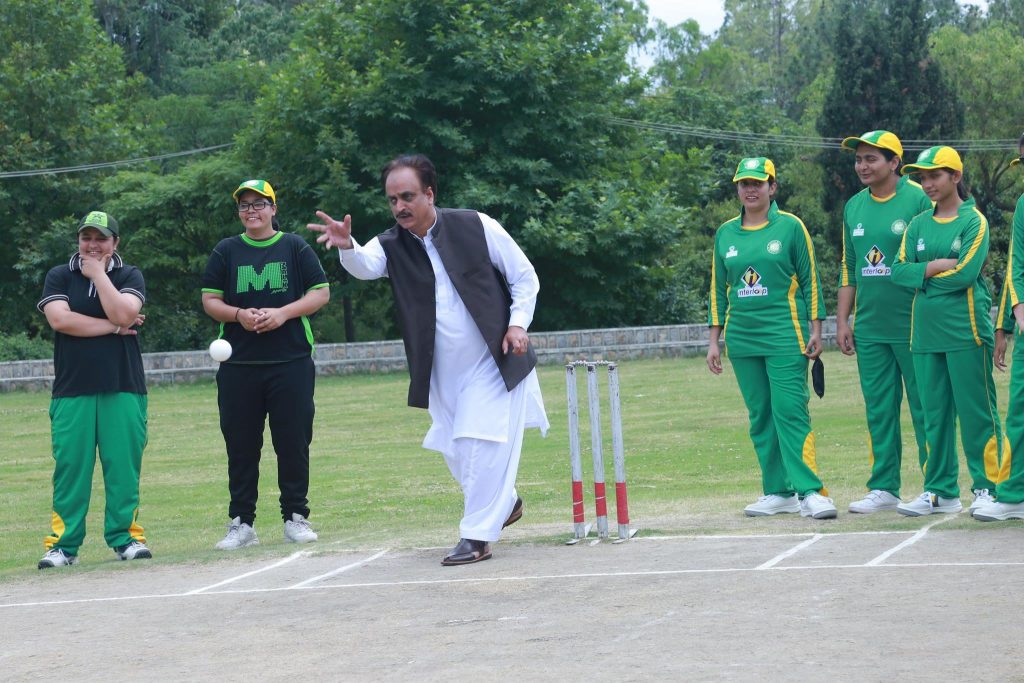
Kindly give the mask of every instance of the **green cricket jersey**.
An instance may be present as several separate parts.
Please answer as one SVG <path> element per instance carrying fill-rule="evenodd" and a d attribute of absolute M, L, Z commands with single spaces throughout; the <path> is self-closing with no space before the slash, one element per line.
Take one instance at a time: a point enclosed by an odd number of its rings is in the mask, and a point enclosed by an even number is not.
<path fill-rule="evenodd" d="M 825 318 L 825 307 L 811 239 L 802 221 L 795 215 L 782 211 L 772 201 L 765 224 L 757 226 L 742 227 L 742 214 L 719 226 L 715 238 L 709 299 L 709 326 L 721 326 L 730 356 L 760 356 L 805 352 L 808 321 Z"/>
<path fill-rule="evenodd" d="M 895 193 L 885 198 L 874 197 L 866 187 L 850 199 L 844 208 L 843 255 L 839 277 L 839 287 L 852 286 L 856 288 L 853 329 L 857 340 L 887 343 L 906 343 L 910 336 L 910 318 L 914 291 L 892 284 L 891 267 L 896 258 L 906 228 L 915 215 L 932 209 L 932 203 L 919 185 L 905 176 L 899 179 Z"/>
<path fill-rule="evenodd" d="M 1000 328 L 1011 332 L 1015 325 L 1015 319 L 1012 311 L 1013 307 L 1022 302 L 1020 298 L 1024 293 L 1024 194 L 1017 201 L 1013 218 L 1011 239 L 1007 256 L 1007 266 L 1002 290 L 1000 296 L 999 309 L 997 319 Z"/>
<path fill-rule="evenodd" d="M 956 217 L 936 219 L 931 211 L 915 216 L 906 230 L 897 260 L 892 267 L 892 281 L 901 286 L 916 290 L 913 301 L 911 331 L 911 351 L 918 353 L 939 353 L 969 349 L 984 344 L 993 346 L 993 328 L 990 316 L 991 296 L 982 271 L 989 249 L 989 223 L 977 208 L 974 199 L 969 199 L 962 204 Z M 956 267 L 925 279 L 926 265 L 930 260 L 954 257 L 958 262 Z"/>

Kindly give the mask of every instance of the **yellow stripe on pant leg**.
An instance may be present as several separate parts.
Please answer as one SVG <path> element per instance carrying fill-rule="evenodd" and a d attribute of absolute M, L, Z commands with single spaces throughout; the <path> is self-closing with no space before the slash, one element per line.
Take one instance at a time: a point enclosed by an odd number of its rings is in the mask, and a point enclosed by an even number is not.
<path fill-rule="evenodd" d="M 1003 441 L 1003 453 L 998 472 L 998 478 L 992 480 L 998 484 L 1006 480 L 1010 477 L 1012 462 L 1012 451 L 1009 440 L 1004 434 Z M 986 466 L 987 464 L 987 452 L 986 454 Z"/>
<path fill-rule="evenodd" d="M 136 540 L 142 543 L 146 542 L 144 534 L 144 529 L 137 523 L 137 519 L 139 511 L 137 507 L 133 514 L 133 520 L 128 530 L 131 537 Z"/>
<path fill-rule="evenodd" d="M 65 531 L 65 524 L 63 519 L 56 511 L 52 511 L 51 526 L 53 533 L 44 538 L 44 546 L 46 550 L 52 549 L 59 541 Z"/>
<path fill-rule="evenodd" d="M 994 434 L 986 443 L 984 450 L 983 457 L 985 474 L 987 478 L 995 483 L 1002 481 L 1001 476 L 1001 472 L 998 443 Z"/>
<path fill-rule="evenodd" d="M 804 462 L 814 473 L 820 477 L 816 464 L 816 451 L 814 431 L 808 433 L 803 445 L 802 454 L 802 458 Z M 820 493 L 823 496 L 828 496 L 827 488 L 823 484 Z"/>

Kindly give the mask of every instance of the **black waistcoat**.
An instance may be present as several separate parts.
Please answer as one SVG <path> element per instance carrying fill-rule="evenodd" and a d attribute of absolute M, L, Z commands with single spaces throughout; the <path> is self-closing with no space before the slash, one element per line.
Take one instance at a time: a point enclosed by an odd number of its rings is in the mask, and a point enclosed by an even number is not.
<path fill-rule="evenodd" d="M 532 343 L 525 355 L 502 354 L 501 345 L 509 323 L 512 299 L 505 278 L 490 262 L 483 226 L 475 210 L 437 208 L 437 222 L 431 230 L 431 237 L 447 273 L 485 341 L 508 390 L 517 386 L 536 365 L 536 356 Z M 387 257 L 387 268 L 405 348 L 410 378 L 408 406 L 428 408 L 430 379 L 435 345 L 436 310 L 434 273 L 422 243 L 407 230 L 397 224 L 377 237 Z"/>

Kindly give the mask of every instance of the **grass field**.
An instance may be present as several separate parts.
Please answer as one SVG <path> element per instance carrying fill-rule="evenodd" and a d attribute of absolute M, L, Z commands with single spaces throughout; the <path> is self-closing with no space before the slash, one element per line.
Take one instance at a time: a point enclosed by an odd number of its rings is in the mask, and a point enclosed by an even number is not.
<path fill-rule="evenodd" d="M 845 513 L 848 502 L 862 495 L 868 472 L 863 404 L 853 359 L 826 352 L 827 392 L 824 401 L 811 396 L 812 421 L 817 440 L 819 470 L 840 511 L 839 520 L 819 522 L 788 515 L 784 518 L 748 519 L 741 509 L 760 494 L 759 472 L 747 434 L 746 412 L 728 362 L 721 378 L 710 375 L 702 357 L 624 362 L 619 364 L 631 521 L 642 533 L 716 533 L 915 529 L 921 521 L 886 513 L 863 517 Z M 425 411 L 405 407 L 407 375 L 318 377 L 310 495 L 311 518 L 323 543 L 337 542 L 346 548 L 448 546 L 457 541 L 462 499 L 439 454 L 419 448 L 430 419 Z M 223 536 L 227 505 L 226 459 L 218 422 L 214 383 L 154 387 L 149 398 L 149 443 L 143 460 L 141 522 L 158 563 L 211 562 L 224 555 L 212 547 Z M 0 471 L 0 581 L 35 574 L 50 516 L 52 461 L 49 448 L 48 393 L 5 393 L 0 410 L 0 431 L 6 438 Z M 524 519 L 509 534 L 511 541 L 554 542 L 568 538 L 571 528 L 564 368 L 550 365 L 539 371 L 551 428 L 545 440 L 534 430 L 527 433 L 517 486 L 526 503 Z M 273 557 L 296 549 L 283 543 L 277 502 L 276 467 L 267 432 L 256 526 L 262 545 L 242 551 L 256 557 Z M 103 492 L 100 471 L 96 472 L 86 539 L 77 571 L 104 571 L 115 558 L 102 539 Z M 922 484 L 908 415 L 904 407 L 903 499 L 919 494 Z M 996 373 L 1001 410 L 1005 412 L 1008 374 Z M 965 466 L 960 465 L 964 504 L 971 500 Z M 584 470 L 588 472 L 589 436 L 583 432 Z M 978 526 L 965 515 L 946 526 Z M 593 520 L 591 488 L 586 484 L 588 522 Z M 605 456 L 611 482 L 611 457 Z"/>

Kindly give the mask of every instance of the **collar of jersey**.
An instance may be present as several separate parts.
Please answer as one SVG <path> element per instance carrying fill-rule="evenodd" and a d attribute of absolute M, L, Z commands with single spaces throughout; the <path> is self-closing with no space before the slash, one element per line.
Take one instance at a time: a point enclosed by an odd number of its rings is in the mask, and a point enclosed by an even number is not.
<path fill-rule="evenodd" d="M 245 233 L 239 234 L 242 240 L 251 246 L 259 248 L 263 248 L 271 246 L 281 239 L 284 233 L 281 231 L 276 231 L 272 237 L 264 240 L 255 240 L 251 238 Z"/>
<path fill-rule="evenodd" d="M 72 255 L 69 261 L 69 269 L 74 272 L 80 272 L 81 270 L 82 258 L 80 253 L 77 252 Z M 119 254 L 115 251 L 107 265 L 106 271 L 109 272 L 114 269 L 123 267 L 123 261 Z"/>
<path fill-rule="evenodd" d="M 767 219 L 764 223 L 754 226 L 743 226 L 743 217 L 745 213 L 745 208 L 741 206 L 739 226 L 741 230 L 750 231 L 756 231 L 762 229 L 767 226 L 778 216 L 779 212 L 776 201 L 772 200 L 769 207 L 767 215 Z"/>
<path fill-rule="evenodd" d="M 968 199 L 963 201 L 959 208 L 956 216 L 948 217 L 936 217 L 934 214 L 935 208 L 933 207 L 931 218 L 936 222 L 943 224 L 949 223 L 954 221 L 965 215 L 967 213 L 974 211 L 976 207 L 976 203 L 973 197 L 969 197 Z"/>

